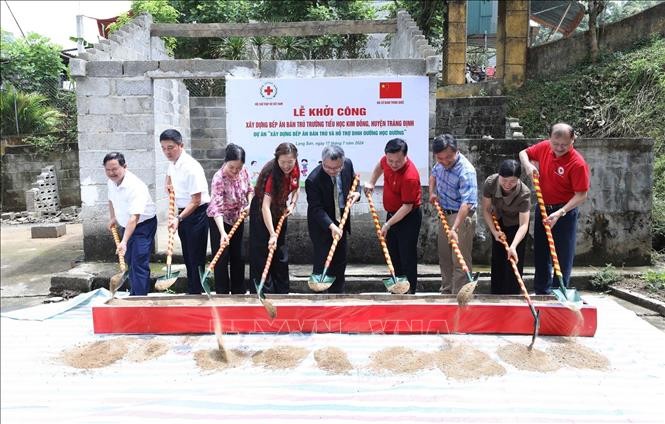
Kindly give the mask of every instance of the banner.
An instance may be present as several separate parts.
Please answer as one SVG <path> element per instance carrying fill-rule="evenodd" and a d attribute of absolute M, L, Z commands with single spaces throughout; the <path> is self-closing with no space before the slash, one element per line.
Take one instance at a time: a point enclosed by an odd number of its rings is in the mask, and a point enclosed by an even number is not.
<path fill-rule="evenodd" d="M 242 79 L 228 78 L 226 88 L 227 140 L 243 147 L 246 152 L 246 163 L 254 181 L 264 164 L 272 159 L 276 146 L 283 142 L 291 142 L 298 147 L 298 163 L 301 169 L 301 186 L 310 171 L 319 164 L 323 146 L 336 144 L 342 147 L 363 181 L 368 180 L 373 169 L 384 154 L 384 146 L 391 138 L 403 138 L 408 144 L 408 156 L 417 166 L 423 185 L 427 185 L 428 174 L 429 79 L 425 76 L 385 76 L 375 77 L 281 79 Z"/>

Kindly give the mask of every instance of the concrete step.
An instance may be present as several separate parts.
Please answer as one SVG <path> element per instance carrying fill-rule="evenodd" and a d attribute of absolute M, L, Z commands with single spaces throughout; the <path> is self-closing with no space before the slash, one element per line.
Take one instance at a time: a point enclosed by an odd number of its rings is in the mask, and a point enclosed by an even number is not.
<path fill-rule="evenodd" d="M 76 294 L 102 287 L 108 288 L 111 276 L 119 272 L 117 263 L 84 262 L 65 272 L 52 275 L 50 293 L 57 296 Z M 385 265 L 370 264 L 366 265 L 357 264 L 347 266 L 346 285 L 346 293 L 386 292 L 382 279 L 388 277 Z M 427 292 L 438 293 L 441 285 L 441 280 L 438 265 L 428 264 L 419 264 L 418 292 Z M 307 284 L 311 271 L 311 265 L 305 264 L 295 264 L 290 266 L 291 293 L 312 293 Z M 571 278 L 571 286 L 583 290 L 590 289 L 589 281 L 597 271 L 589 268 L 576 268 Z M 476 289 L 476 293 L 490 293 L 490 275 L 487 267 L 479 266 L 475 268 L 480 275 Z M 179 271 L 179 276 L 172 288 L 175 293 L 185 293 L 187 289 L 186 268 L 182 265 L 174 265 L 172 271 Z M 151 268 L 151 280 L 153 288 L 156 280 L 165 274 L 164 263 L 152 263 Z M 528 291 L 533 293 L 533 268 L 525 268 L 523 279 Z M 244 275 L 249 276 L 248 265 Z M 633 275 L 629 272 L 624 272 L 627 276 Z"/>

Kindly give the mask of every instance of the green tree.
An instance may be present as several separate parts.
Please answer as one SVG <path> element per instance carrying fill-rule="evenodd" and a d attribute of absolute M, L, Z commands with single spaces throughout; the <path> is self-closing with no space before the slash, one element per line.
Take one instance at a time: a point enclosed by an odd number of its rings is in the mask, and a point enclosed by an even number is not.
<path fill-rule="evenodd" d="M 0 132 L 3 136 L 18 135 L 44 135 L 55 131 L 60 123 L 63 116 L 58 110 L 48 105 L 48 99 L 44 96 L 38 93 L 28 93 L 17 91 L 12 85 L 6 85 L 0 92 Z"/>
<path fill-rule="evenodd" d="M 4 84 L 11 84 L 26 92 L 36 92 L 53 99 L 57 96 L 62 78 L 66 75 L 67 70 L 60 56 L 61 47 L 51 42 L 48 38 L 35 33 L 30 33 L 24 38 L 13 39 L 9 33 L 3 31 L 0 49 L 3 64 L 0 68 L 0 81 Z"/>

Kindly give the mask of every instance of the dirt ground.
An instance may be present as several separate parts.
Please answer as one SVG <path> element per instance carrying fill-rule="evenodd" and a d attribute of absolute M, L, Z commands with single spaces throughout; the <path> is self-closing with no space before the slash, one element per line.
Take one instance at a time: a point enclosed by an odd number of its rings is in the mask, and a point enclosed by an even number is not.
<path fill-rule="evenodd" d="M 665 302 L 665 290 L 663 289 L 657 290 L 649 288 L 646 280 L 635 278 L 628 278 L 621 281 L 617 283 L 611 284 L 615 287 L 632 291 L 636 292 L 649 298 L 656 299 L 662 302 Z"/>

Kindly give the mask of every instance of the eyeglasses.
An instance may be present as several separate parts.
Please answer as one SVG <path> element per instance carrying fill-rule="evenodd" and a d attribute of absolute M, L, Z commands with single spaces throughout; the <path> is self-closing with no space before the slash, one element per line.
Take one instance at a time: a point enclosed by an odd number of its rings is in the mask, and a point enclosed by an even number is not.
<path fill-rule="evenodd" d="M 332 167 L 328 166 L 324 163 L 322 163 L 322 167 L 327 171 L 331 172 L 332 173 L 336 173 L 342 170 L 344 165 L 343 164 L 337 167 Z"/>

